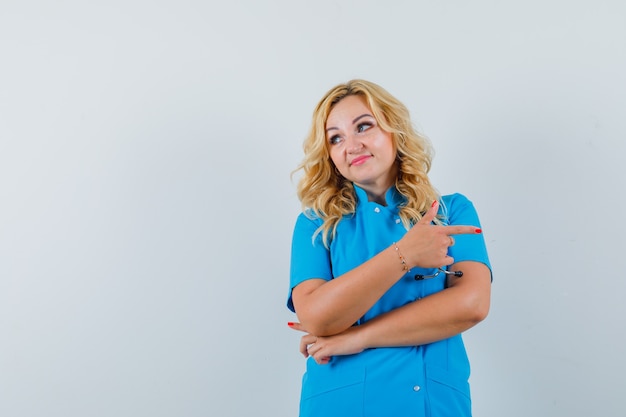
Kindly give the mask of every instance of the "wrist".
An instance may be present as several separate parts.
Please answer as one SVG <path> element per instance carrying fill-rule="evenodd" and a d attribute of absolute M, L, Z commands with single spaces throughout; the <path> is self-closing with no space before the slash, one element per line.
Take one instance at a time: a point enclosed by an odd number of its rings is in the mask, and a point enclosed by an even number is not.
<path fill-rule="evenodd" d="M 355 327 L 355 333 L 354 335 L 356 342 L 361 349 L 364 350 L 372 348 L 377 347 L 373 340 L 372 327 L 370 321 L 361 325 Z"/>
<path fill-rule="evenodd" d="M 411 268 L 408 263 L 407 259 L 405 258 L 399 245 L 397 242 L 393 242 L 392 246 L 391 247 L 395 253 L 398 259 L 400 267 L 404 273 L 408 272 Z"/>

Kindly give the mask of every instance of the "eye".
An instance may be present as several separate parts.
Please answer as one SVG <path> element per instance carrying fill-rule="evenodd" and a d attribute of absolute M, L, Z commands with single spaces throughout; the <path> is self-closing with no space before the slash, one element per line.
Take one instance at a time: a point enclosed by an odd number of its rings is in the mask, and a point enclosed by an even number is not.
<path fill-rule="evenodd" d="M 370 122 L 364 122 L 357 125 L 357 132 L 361 133 L 371 128 L 374 125 Z"/>
<path fill-rule="evenodd" d="M 330 144 L 330 145 L 334 145 L 338 144 L 341 140 L 341 137 L 338 135 L 332 135 L 328 140 Z"/>

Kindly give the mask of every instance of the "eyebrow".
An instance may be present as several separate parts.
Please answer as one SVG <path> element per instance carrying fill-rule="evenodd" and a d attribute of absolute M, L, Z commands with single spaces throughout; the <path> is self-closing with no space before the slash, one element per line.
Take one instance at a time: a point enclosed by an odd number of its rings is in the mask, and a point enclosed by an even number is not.
<path fill-rule="evenodd" d="M 354 124 L 364 117 L 373 117 L 371 114 L 367 113 L 361 115 L 356 117 L 352 122 L 352 124 Z M 326 129 L 326 133 L 327 132 L 331 130 L 338 130 L 338 128 L 336 127 L 330 127 Z"/>

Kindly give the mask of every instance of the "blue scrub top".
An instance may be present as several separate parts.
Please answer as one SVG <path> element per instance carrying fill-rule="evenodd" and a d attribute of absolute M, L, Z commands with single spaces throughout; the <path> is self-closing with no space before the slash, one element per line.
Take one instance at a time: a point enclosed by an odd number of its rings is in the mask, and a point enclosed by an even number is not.
<path fill-rule="evenodd" d="M 421 346 L 368 349 L 359 354 L 333 357 L 328 365 L 318 365 L 311 357 L 307 361 L 307 368 L 303 377 L 300 408 L 300 417 L 413 416 L 471 416 L 469 384 L 469 363 L 460 333 L 448 339 Z M 321 233 L 311 239 L 322 221 L 309 213 L 302 213 L 297 219 L 293 235 L 290 280 L 290 289 L 307 279 L 318 278 L 330 280 L 351 270 L 401 239 L 406 232 L 398 214 L 398 208 L 405 200 L 393 186 L 386 194 L 387 207 L 369 201 L 364 190 L 355 186 L 357 201 L 356 213 L 346 216 L 338 223 L 336 235 L 331 241 L 328 249 L 322 244 Z M 444 289 L 446 279 L 445 274 L 439 274 L 436 278 L 416 281 L 415 274 L 434 274 L 434 269 L 412 268 L 373 305 L 357 324 L 362 324 L 379 315 Z M 481 226 L 472 202 L 460 193 L 441 197 L 440 213 L 445 215 L 445 224 Z M 470 235 L 454 235 L 455 245 L 450 247 L 449 252 L 456 262 L 467 261 L 481 262 L 491 268 L 482 234 Z M 287 305 L 290 310 L 295 311 L 289 290 Z"/>

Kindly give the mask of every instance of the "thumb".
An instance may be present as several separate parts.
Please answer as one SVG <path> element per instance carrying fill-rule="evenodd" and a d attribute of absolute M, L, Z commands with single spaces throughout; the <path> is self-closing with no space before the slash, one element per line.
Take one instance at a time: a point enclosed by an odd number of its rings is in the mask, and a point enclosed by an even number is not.
<path fill-rule="evenodd" d="M 422 225 L 429 225 L 435 218 L 438 212 L 439 207 L 439 203 L 436 199 L 432 204 L 430 208 L 417 224 Z"/>

